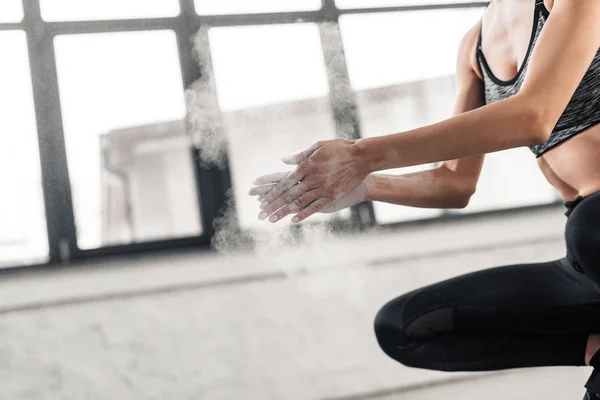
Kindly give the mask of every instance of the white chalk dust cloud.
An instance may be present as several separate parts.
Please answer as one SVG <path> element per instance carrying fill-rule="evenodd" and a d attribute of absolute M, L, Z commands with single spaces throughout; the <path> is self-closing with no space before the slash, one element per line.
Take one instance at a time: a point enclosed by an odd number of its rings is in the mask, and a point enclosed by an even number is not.
<path fill-rule="evenodd" d="M 362 290 L 367 271 L 366 263 L 358 259 L 353 252 L 349 252 L 343 237 L 349 233 L 334 230 L 331 225 L 323 222 L 310 223 L 310 217 L 302 223 L 294 225 L 271 224 L 265 220 L 263 228 L 242 231 L 238 228 L 232 196 L 232 191 L 228 191 L 228 205 L 226 211 L 218 217 L 213 225 L 216 231 L 211 244 L 217 252 L 225 256 L 248 252 L 251 256 L 248 262 L 257 263 L 281 271 L 290 278 L 296 280 L 300 289 L 316 297 L 325 298 L 335 296 L 342 296 L 357 302 L 362 302 Z"/>
<path fill-rule="evenodd" d="M 251 263 L 258 263 L 271 269 L 281 271 L 298 284 L 298 288 L 315 297 L 342 296 L 359 303 L 367 266 L 349 252 L 343 238 L 347 231 L 343 229 L 334 230 L 321 214 L 314 215 L 302 223 L 292 225 L 288 220 L 272 224 L 267 221 L 252 225 L 252 229 L 241 229 L 236 209 L 234 191 L 229 190 L 226 211 L 214 221 L 215 234 L 212 241 L 213 248 L 225 257 L 247 252 Z M 199 150 L 203 166 L 223 168 L 227 163 L 228 147 L 226 131 L 223 126 L 222 110 L 219 104 L 215 78 L 212 73 L 209 37 L 209 30 L 201 29 L 193 39 L 196 60 L 202 72 L 201 78 L 190 86 L 186 92 L 188 130 L 191 134 L 193 143 Z M 328 44 L 328 38 L 340 33 L 332 26 L 321 26 L 325 41 L 324 51 L 332 55 L 329 62 L 339 64 L 340 50 Z M 348 85 L 347 81 L 336 82 L 339 69 L 336 65 L 329 65 L 329 69 L 334 72 L 330 85 Z M 307 97 L 326 95 L 328 90 L 319 87 L 318 93 L 313 93 Z M 265 129 L 275 115 L 259 120 Z M 258 202 L 254 199 L 248 199 L 256 203 L 256 215 L 260 211 Z M 351 101 L 336 99 L 346 107 Z M 256 129 L 257 122 L 244 125 Z M 351 93 L 347 90 L 335 90 L 339 93 Z M 326 78 L 317 73 L 320 82 Z M 344 136 L 351 136 L 353 132 L 344 132 Z M 257 147 L 247 151 L 262 151 Z M 247 118 L 253 118 L 252 113 L 248 113 Z"/>
<path fill-rule="evenodd" d="M 200 69 L 201 77 L 189 86 L 185 92 L 185 98 L 187 110 L 186 123 L 187 131 L 190 135 L 193 145 L 200 150 L 201 157 L 200 162 L 205 168 L 216 167 L 223 169 L 226 165 L 227 143 L 221 124 L 221 114 L 215 94 L 216 90 L 210 62 L 210 57 L 206 50 L 209 46 L 207 29 L 203 28 L 199 30 L 193 38 L 193 55 Z"/>

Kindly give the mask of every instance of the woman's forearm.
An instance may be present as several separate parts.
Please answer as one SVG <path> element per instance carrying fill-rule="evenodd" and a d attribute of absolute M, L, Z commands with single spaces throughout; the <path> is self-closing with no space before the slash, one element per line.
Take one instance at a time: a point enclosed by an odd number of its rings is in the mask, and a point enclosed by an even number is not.
<path fill-rule="evenodd" d="M 362 161 L 364 169 L 368 172 L 426 164 L 455 159 L 477 154 L 481 154 L 543 143 L 549 133 L 547 127 L 543 126 L 536 107 L 524 98 L 516 96 L 463 113 L 446 120 L 431 125 L 400 133 L 357 140 L 355 144 L 357 156 Z"/>
<path fill-rule="evenodd" d="M 465 180 L 461 180 L 454 172 L 443 166 L 429 170 L 400 175 L 370 174 L 365 180 L 367 191 L 367 200 L 384 202 L 393 204 L 423 208 L 437 208 L 442 209 L 466 207 L 475 189 L 468 186 Z"/>

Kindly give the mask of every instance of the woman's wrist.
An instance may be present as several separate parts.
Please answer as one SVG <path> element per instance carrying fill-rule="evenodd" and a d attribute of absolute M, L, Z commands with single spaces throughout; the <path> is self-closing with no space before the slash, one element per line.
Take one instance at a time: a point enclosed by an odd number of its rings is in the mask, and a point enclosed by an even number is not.
<path fill-rule="evenodd" d="M 370 174 L 370 173 L 382 170 L 387 169 L 385 163 L 388 155 L 390 155 L 390 150 L 386 151 L 381 151 L 379 148 L 380 142 L 380 138 L 374 137 L 376 138 L 363 138 L 354 141 L 353 145 L 355 152 L 355 156 L 359 163 L 360 170 L 365 174 Z"/>
<path fill-rule="evenodd" d="M 368 201 L 375 201 L 374 195 L 375 191 L 375 181 L 376 177 L 375 175 L 371 173 L 365 178 L 363 182 L 364 188 L 364 195 L 363 202 Z"/>

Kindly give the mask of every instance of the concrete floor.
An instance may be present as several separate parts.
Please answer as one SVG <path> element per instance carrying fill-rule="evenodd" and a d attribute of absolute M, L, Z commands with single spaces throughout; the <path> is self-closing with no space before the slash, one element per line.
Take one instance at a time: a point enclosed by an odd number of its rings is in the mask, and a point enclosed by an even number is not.
<path fill-rule="evenodd" d="M 582 400 L 586 391 L 582 386 L 590 372 L 588 368 L 572 368 L 550 367 L 546 368 L 517 369 L 487 374 L 472 378 L 442 381 L 430 384 L 426 387 L 409 387 L 404 390 L 392 390 L 387 393 L 385 391 L 367 396 L 355 397 L 356 399 L 403 400 L 413 399 L 426 400 L 529 400 L 547 399 L 552 400 Z"/>
<path fill-rule="evenodd" d="M 514 263 L 546 261 L 564 256 L 563 228 L 566 220 L 560 208 L 466 221 L 424 225 L 327 241 L 320 240 L 295 246 L 294 252 L 247 254 L 183 253 L 101 261 L 95 266 L 4 278 L 0 282 L 0 358 L 1 400 L 106 399 L 258 399 L 487 399 L 582 399 L 584 382 L 592 371 L 587 367 L 555 367 L 476 373 L 449 373 L 408 368 L 391 360 L 378 348 L 372 329 L 373 316 L 386 301 L 413 288 L 480 269 Z"/>

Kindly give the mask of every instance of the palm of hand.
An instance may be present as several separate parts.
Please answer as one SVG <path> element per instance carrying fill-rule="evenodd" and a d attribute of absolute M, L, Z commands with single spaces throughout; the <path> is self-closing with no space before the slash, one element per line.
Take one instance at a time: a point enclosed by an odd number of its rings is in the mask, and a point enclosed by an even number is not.
<path fill-rule="evenodd" d="M 296 169 L 288 173 L 279 173 L 266 175 L 255 180 L 254 185 L 260 185 L 271 184 L 266 188 L 252 188 L 251 193 L 262 195 L 261 211 L 258 218 L 262 220 L 271 214 L 269 221 L 274 223 L 290 213 L 297 213 L 291 222 L 298 222 L 324 209 L 330 210 L 336 210 L 347 204 L 353 205 L 363 200 L 361 195 L 365 191 L 353 190 L 360 186 L 368 174 L 357 153 L 358 149 L 354 145 L 354 141 L 342 139 L 335 139 L 330 141 L 318 142 L 305 151 L 283 159 L 286 164 L 297 165 Z"/>
<path fill-rule="evenodd" d="M 333 202 L 319 211 L 321 213 L 331 213 L 339 211 L 346 208 L 352 207 L 356 205 L 361 203 L 366 200 L 366 187 L 364 181 L 361 183 L 342 195 Z"/>
<path fill-rule="evenodd" d="M 367 195 L 367 190 L 365 180 L 360 183 L 346 192 L 338 196 L 332 203 L 321 209 L 318 213 L 327 214 L 333 213 L 356 205 L 366 201 Z M 268 192 L 273 186 L 281 181 L 290 172 L 281 172 L 283 173 L 273 174 L 273 178 L 269 184 L 256 186 L 250 191 L 250 195 L 258 195 L 257 200 L 262 203 L 264 197 L 264 193 Z M 310 204 L 303 208 L 303 209 L 309 206 Z"/>

